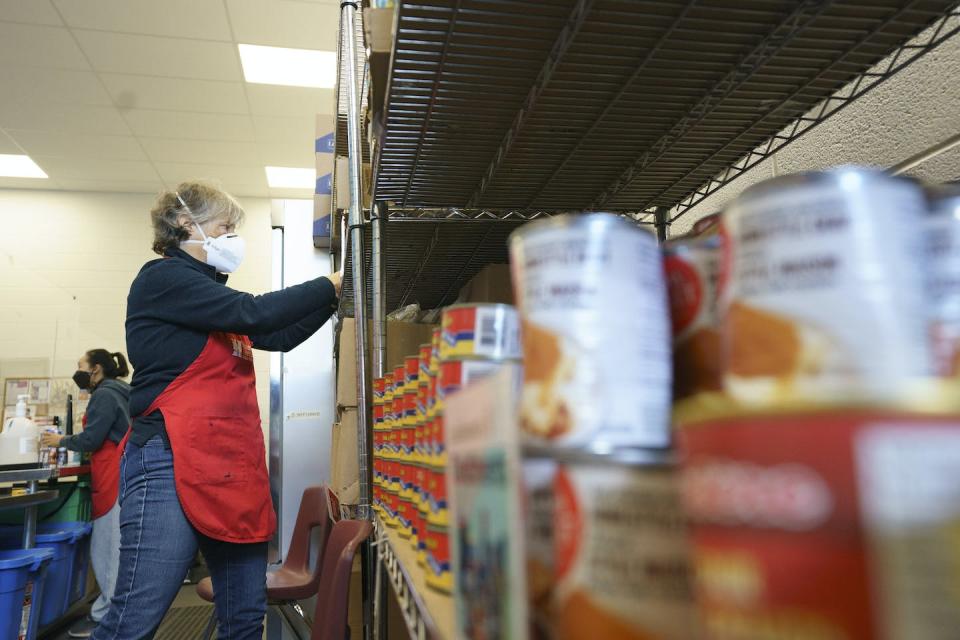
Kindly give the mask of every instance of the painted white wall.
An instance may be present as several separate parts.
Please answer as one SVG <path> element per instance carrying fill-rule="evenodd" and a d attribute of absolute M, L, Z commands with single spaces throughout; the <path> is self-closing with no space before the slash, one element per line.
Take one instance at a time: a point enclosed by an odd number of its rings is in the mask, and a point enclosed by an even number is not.
<path fill-rule="evenodd" d="M 821 124 L 770 158 L 759 164 L 691 209 L 673 224 L 670 232 L 673 236 L 686 233 L 697 219 L 720 210 L 747 187 L 768 178 L 794 172 L 820 169 L 841 164 L 858 164 L 888 168 L 925 151 L 960 132 L 960 84 L 951 80 L 960 76 L 960 35 L 956 35 Z M 911 170 L 906 174 L 934 182 L 960 179 L 960 146 L 955 148 Z M 914 39 L 922 42 L 930 37 L 929 31 Z"/>
<path fill-rule="evenodd" d="M 151 251 L 152 235 L 149 213 L 155 200 L 155 194 L 132 194 L 19 190 L 0 190 L 0 377 L 27 376 L 71 376 L 78 358 L 90 348 L 126 351 L 124 324 L 129 286 L 143 264 L 156 257 Z M 270 201 L 266 199 L 240 199 L 248 216 L 240 231 L 247 241 L 247 254 L 242 268 L 230 279 L 229 287 L 257 294 L 270 291 L 271 241 Z M 268 429 L 269 356 L 256 351 L 255 362 L 264 431 Z"/>

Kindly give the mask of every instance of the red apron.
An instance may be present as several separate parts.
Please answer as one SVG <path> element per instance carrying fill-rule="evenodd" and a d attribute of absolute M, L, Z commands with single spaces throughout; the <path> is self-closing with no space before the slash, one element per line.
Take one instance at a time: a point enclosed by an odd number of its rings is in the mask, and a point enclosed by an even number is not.
<path fill-rule="evenodd" d="M 162 392 L 143 415 L 161 410 L 173 454 L 176 491 L 185 515 L 196 529 L 210 538 L 228 542 L 248 543 L 270 540 L 277 525 L 270 493 L 264 442 L 257 399 L 251 341 L 245 336 L 216 332 L 210 334 L 206 346 L 196 360 Z"/>
<path fill-rule="evenodd" d="M 126 441 L 129 436 L 129 431 L 126 437 L 118 444 L 106 438 L 97 452 L 91 453 L 91 481 L 92 515 L 93 519 L 97 519 L 108 513 L 117 502 L 119 490 L 120 460 Z M 85 414 L 82 424 L 85 428 L 87 420 Z"/>

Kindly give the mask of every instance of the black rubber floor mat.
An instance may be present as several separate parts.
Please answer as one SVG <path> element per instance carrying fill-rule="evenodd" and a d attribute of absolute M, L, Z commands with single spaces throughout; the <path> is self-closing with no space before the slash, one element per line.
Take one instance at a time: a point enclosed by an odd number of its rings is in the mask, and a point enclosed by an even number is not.
<path fill-rule="evenodd" d="M 213 605 L 176 608 L 170 610 L 159 628 L 155 640 L 192 640 L 201 638 L 213 611 Z"/>

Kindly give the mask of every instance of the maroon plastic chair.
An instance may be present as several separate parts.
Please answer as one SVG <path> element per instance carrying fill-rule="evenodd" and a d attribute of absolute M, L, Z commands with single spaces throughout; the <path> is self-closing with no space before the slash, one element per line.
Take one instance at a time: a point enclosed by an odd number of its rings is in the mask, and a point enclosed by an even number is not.
<path fill-rule="evenodd" d="M 322 575 L 317 596 L 317 601 L 310 640 L 344 640 L 349 638 L 348 627 L 349 593 L 355 555 L 359 547 L 372 533 L 372 525 L 369 521 L 353 520 L 342 520 L 334 524 L 324 554 Z"/>
<path fill-rule="evenodd" d="M 294 530 L 286 559 L 280 569 L 266 574 L 267 597 L 270 604 L 282 604 L 310 598 L 317 594 L 321 579 L 326 547 L 334 524 L 329 507 L 332 494 L 326 486 L 307 487 L 303 493 Z M 197 594 L 209 603 L 214 601 L 212 580 L 208 577 L 200 581 L 196 588 Z M 320 528 L 316 567 L 310 567 L 312 531 L 316 528 Z M 216 626 L 216 615 L 215 610 L 202 638 L 209 640 Z"/>

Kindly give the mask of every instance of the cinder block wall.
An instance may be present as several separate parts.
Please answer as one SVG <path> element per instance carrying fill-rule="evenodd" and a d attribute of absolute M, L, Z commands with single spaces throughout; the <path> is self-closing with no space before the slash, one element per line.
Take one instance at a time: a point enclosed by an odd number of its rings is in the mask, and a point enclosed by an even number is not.
<path fill-rule="evenodd" d="M 685 234 L 699 218 L 718 211 L 744 189 L 767 178 L 794 172 L 819 169 L 840 164 L 859 164 L 888 168 L 925 151 L 960 132 L 960 83 L 955 81 L 960 75 L 960 36 L 954 36 L 826 121 L 709 197 L 673 223 L 670 235 Z M 908 174 L 930 181 L 957 180 L 960 176 L 960 147 L 956 147 L 908 172 Z M 917 41 L 924 41 L 930 37 L 928 32 L 918 37 Z"/>
<path fill-rule="evenodd" d="M 77 360 L 88 348 L 103 348 L 126 351 L 124 325 L 128 287 L 143 264 L 157 256 L 151 252 L 152 232 L 148 215 L 156 195 L 28 190 L 0 190 L 0 378 L 19 376 L 71 376 Z M 240 232 L 247 241 L 247 255 L 241 269 L 230 280 L 229 286 L 256 294 L 269 291 L 271 270 L 270 201 L 266 199 L 241 199 L 248 217 Z M 268 412 L 269 356 L 257 352 L 255 359 L 262 416 L 266 431 Z"/>

